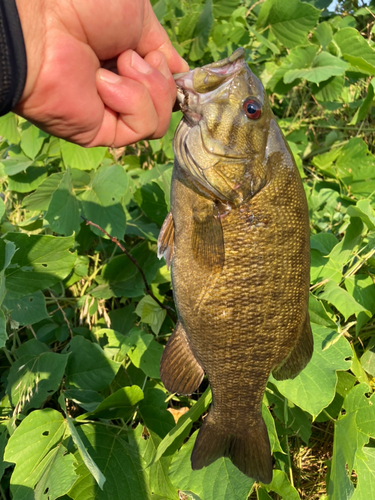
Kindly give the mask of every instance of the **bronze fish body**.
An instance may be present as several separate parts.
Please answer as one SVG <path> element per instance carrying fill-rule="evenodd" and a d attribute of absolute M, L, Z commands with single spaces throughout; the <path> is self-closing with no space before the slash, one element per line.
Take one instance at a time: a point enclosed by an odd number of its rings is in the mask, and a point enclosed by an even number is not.
<path fill-rule="evenodd" d="M 226 455 L 246 475 L 264 483 L 272 481 L 272 462 L 268 434 L 261 413 L 262 399 L 270 372 L 278 380 L 295 377 L 307 364 L 312 355 L 313 344 L 308 312 L 309 270 L 309 227 L 307 203 L 300 176 L 289 148 L 276 122 L 261 82 L 250 70 L 244 59 L 244 49 L 237 49 L 229 58 L 177 76 L 178 93 L 184 116 L 177 129 L 174 140 L 175 159 L 171 190 L 171 211 L 164 222 L 159 238 L 159 256 L 164 255 L 171 268 L 173 289 L 179 321 L 164 351 L 161 364 L 161 378 L 168 391 L 188 395 L 198 389 L 204 375 L 208 376 L 213 396 L 212 407 L 199 432 L 192 455 L 192 469 L 199 469 Z"/>

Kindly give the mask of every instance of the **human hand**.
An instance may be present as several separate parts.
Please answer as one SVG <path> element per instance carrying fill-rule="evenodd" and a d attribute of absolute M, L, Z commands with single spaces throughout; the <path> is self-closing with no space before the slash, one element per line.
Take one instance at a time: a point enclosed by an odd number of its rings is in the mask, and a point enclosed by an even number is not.
<path fill-rule="evenodd" d="M 26 85 L 20 101 L 14 111 L 49 133 L 84 146 L 124 146 L 145 138 L 158 138 L 166 133 L 176 95 L 176 87 L 171 74 L 189 70 L 187 64 L 177 53 L 157 19 L 148 0 L 32 0 L 16 0 L 25 41 L 28 66 Z M 101 67 L 104 62 L 116 58 L 118 75 Z"/>

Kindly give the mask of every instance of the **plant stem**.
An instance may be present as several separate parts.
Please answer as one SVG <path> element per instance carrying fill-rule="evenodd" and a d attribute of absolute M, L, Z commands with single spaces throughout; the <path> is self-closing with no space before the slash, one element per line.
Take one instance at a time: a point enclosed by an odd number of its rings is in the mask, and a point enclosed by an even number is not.
<path fill-rule="evenodd" d="M 176 321 L 175 316 L 171 313 L 172 309 L 161 302 L 154 294 L 149 286 L 145 275 L 143 271 L 139 265 L 137 261 L 124 246 L 120 243 L 116 237 L 113 237 L 98 225 L 90 221 L 81 215 L 81 217 L 86 223 L 86 225 L 91 225 L 95 227 L 105 234 L 108 238 L 120 248 L 137 268 L 143 280 L 145 287 L 145 292 L 152 297 L 155 302 L 163 309 L 164 309 L 173 322 L 174 324 Z"/>

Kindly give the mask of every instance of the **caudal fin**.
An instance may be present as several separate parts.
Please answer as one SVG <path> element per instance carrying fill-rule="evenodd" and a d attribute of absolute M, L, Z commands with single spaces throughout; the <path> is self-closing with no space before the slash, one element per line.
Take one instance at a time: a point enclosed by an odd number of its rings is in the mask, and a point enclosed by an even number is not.
<path fill-rule="evenodd" d="M 191 456 L 192 469 L 197 470 L 209 465 L 221 457 L 229 457 L 235 466 L 246 475 L 260 482 L 267 484 L 272 481 L 272 462 L 270 446 L 267 429 L 261 415 L 255 425 L 250 427 L 241 429 L 236 435 L 229 428 L 227 433 L 221 425 L 215 424 L 209 415 L 200 430 Z"/>

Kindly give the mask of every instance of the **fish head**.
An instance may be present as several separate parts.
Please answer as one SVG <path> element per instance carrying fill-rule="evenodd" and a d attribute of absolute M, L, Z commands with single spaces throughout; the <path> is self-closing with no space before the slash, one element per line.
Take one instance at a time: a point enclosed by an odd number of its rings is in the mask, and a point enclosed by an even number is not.
<path fill-rule="evenodd" d="M 260 81 L 252 72 L 245 61 L 244 49 L 238 48 L 229 58 L 174 76 L 178 91 L 177 96 L 184 116 L 176 132 L 174 142 L 175 153 L 180 166 L 190 174 L 196 183 L 222 201 L 238 205 L 249 199 L 267 183 L 266 150 L 270 121 L 274 119 L 265 91 Z"/>

